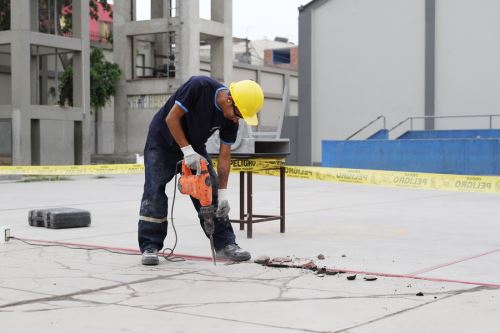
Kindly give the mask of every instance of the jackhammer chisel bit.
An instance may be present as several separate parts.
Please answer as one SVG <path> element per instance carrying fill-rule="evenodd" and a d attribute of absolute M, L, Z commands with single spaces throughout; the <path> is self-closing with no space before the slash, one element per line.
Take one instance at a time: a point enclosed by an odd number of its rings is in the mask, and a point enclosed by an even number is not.
<path fill-rule="evenodd" d="M 204 229 L 208 236 L 210 240 L 210 244 L 212 253 L 212 257 L 214 265 L 216 265 L 216 256 L 213 238 L 214 228 L 215 207 L 213 206 L 208 206 L 206 207 L 202 207 L 201 206 L 199 215 L 200 217 L 203 221 L 204 225 Z"/>

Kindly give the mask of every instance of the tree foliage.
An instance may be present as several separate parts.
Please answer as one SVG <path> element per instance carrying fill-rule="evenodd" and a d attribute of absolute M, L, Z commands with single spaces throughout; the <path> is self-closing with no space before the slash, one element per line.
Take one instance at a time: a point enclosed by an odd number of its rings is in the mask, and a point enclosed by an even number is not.
<path fill-rule="evenodd" d="M 98 48 L 94 48 L 91 52 L 90 57 L 90 94 L 91 98 L 90 103 L 92 110 L 96 111 L 102 108 L 109 102 L 110 98 L 116 94 L 116 84 L 122 74 L 121 70 L 117 64 L 111 63 L 105 60 L 104 55 L 102 50 Z M 61 81 L 59 86 L 60 96 L 58 103 L 62 106 L 66 105 L 73 106 L 73 65 L 67 67 L 61 77 Z"/>

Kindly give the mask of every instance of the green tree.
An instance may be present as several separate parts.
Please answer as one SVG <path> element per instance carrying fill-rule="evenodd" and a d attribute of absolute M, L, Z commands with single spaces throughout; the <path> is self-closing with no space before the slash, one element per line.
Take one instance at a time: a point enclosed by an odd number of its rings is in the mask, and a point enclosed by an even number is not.
<path fill-rule="evenodd" d="M 116 84 L 122 74 L 121 70 L 117 64 L 111 63 L 105 60 L 103 52 L 100 48 L 93 48 L 90 55 L 90 92 L 91 98 L 90 103 L 92 111 L 97 111 L 103 107 L 109 102 L 110 98 L 116 94 Z M 59 86 L 60 97 L 58 103 L 62 106 L 66 105 L 73 106 L 73 66 L 69 65 L 62 74 Z"/>
<path fill-rule="evenodd" d="M 94 129 L 95 137 L 95 152 L 98 153 L 98 118 L 99 110 L 105 106 L 116 93 L 116 84 L 122 74 L 122 71 L 117 64 L 106 61 L 103 52 L 100 48 L 93 48 L 90 55 L 90 101 L 91 111 L 95 116 L 95 125 Z M 59 89 L 60 95 L 58 104 L 62 106 L 68 105 L 73 107 L 73 67 L 70 63 L 65 69 L 61 77 L 61 81 L 59 85 Z"/>

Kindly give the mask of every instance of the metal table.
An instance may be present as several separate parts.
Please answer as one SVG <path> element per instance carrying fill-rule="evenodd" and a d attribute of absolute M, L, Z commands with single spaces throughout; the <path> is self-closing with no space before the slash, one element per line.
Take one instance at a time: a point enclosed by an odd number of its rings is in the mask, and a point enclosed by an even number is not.
<path fill-rule="evenodd" d="M 285 168 L 284 164 L 279 166 L 265 168 L 266 170 L 279 169 L 279 179 L 280 193 L 279 197 L 280 205 L 279 215 L 269 215 L 255 214 L 253 204 L 253 171 L 246 170 L 244 171 L 239 171 L 240 175 L 240 208 L 239 219 L 230 219 L 230 223 L 239 223 L 240 227 L 240 230 L 244 230 L 246 223 L 247 227 L 247 238 L 252 238 L 253 234 L 253 224 L 258 223 L 276 220 L 280 220 L 280 233 L 285 233 Z M 278 156 L 271 156 L 273 157 L 266 156 L 266 158 L 276 158 L 276 160 L 284 159 L 282 155 Z M 244 157 L 234 156 L 233 155 L 232 160 L 245 159 Z M 246 212 L 245 209 L 245 173 L 246 175 Z"/>

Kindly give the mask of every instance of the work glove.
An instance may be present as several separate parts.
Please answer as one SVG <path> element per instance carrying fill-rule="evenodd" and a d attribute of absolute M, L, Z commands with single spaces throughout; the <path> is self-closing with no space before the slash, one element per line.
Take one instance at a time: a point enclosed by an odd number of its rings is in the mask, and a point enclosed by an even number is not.
<path fill-rule="evenodd" d="M 184 156 L 184 161 L 189 168 L 193 170 L 197 170 L 197 172 L 200 172 L 201 168 L 200 163 L 201 159 L 205 159 L 193 149 L 191 145 L 187 145 L 189 146 L 182 147 L 181 149 Z"/>
<path fill-rule="evenodd" d="M 216 213 L 216 217 L 227 217 L 230 210 L 230 207 L 227 195 L 227 189 L 219 189 L 218 192 L 218 205 Z"/>

